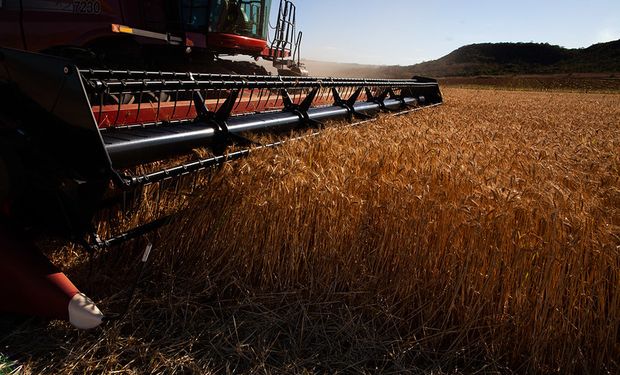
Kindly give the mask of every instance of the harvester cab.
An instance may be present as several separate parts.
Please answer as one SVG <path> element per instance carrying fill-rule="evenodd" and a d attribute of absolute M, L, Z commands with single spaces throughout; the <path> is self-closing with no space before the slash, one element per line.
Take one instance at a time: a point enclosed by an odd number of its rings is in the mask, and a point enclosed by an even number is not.
<path fill-rule="evenodd" d="M 302 32 L 296 33 L 296 8 L 293 2 L 289 0 L 280 0 L 276 25 L 273 30 L 273 40 L 269 42 L 271 0 L 184 0 L 181 4 L 180 18 L 182 27 L 186 34 L 186 40 L 187 44 L 203 49 L 213 48 L 217 51 L 227 53 L 249 55 L 271 61 L 280 75 L 307 76 L 307 71 L 300 59 Z"/>
<path fill-rule="evenodd" d="M 80 328 L 93 328 L 105 320 L 102 312 L 44 257 L 31 240 L 33 234 L 58 237 L 81 245 L 92 254 L 140 237 L 168 223 L 181 213 L 158 209 L 160 193 L 190 179 L 189 195 L 194 194 L 197 174 L 265 148 L 272 148 L 299 138 L 316 136 L 329 120 L 367 121 L 381 112 L 400 114 L 441 104 L 442 97 L 436 80 L 418 77 L 410 79 L 378 79 L 216 74 L 193 72 L 97 69 L 79 67 L 72 59 L 9 48 L 0 48 L 0 99 L 4 103 L 0 121 L 0 310 L 68 320 Z M 269 0 L 234 2 L 242 11 L 230 17 L 243 17 L 236 25 L 222 25 L 241 33 L 266 33 L 266 25 L 251 21 L 264 19 Z M 140 199 L 154 199 L 154 213 L 146 220 L 135 220 L 109 213 L 131 210 L 131 203 Z M 219 4 L 224 9 L 223 1 L 193 2 L 187 12 L 194 12 L 199 2 L 207 8 Z M 269 143 L 261 143 L 256 133 L 272 133 Z M 286 50 L 292 45 L 283 42 L 275 44 L 275 50 Z M 281 8 L 283 21 L 290 18 L 291 9 Z M 199 16 L 189 18 L 197 28 L 201 28 Z M 151 188 L 157 192 L 153 196 L 143 192 Z M 201 12 L 204 16 L 223 13 Z M 237 34 L 234 38 L 254 38 Z"/>

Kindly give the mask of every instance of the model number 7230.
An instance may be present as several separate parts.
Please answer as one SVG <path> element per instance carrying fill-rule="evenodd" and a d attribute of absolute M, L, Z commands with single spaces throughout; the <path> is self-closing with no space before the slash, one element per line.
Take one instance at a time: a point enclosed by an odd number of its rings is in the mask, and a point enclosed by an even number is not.
<path fill-rule="evenodd" d="M 84 14 L 100 14 L 102 9 L 101 8 L 101 2 L 98 0 L 81 0 L 79 1 L 73 1 L 73 13 Z"/>

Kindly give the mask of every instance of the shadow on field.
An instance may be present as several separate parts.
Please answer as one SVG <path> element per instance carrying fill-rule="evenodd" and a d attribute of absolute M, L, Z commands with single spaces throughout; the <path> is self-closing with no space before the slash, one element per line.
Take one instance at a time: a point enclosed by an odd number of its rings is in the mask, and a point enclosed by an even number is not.
<path fill-rule="evenodd" d="M 419 341 L 415 335 L 403 336 L 406 332 L 418 332 L 425 326 L 420 316 L 404 321 L 392 315 L 395 306 L 384 306 L 366 291 L 344 292 L 329 289 L 320 294 L 300 284 L 298 289 L 272 293 L 254 290 L 228 274 L 215 275 L 199 282 L 181 268 L 168 272 L 148 265 L 142 277 L 136 295 L 126 315 L 91 331 L 78 331 L 65 322 L 47 322 L 37 319 L 5 315 L 0 333 L 0 352 L 32 373 L 85 373 L 118 371 L 202 373 L 305 372 L 378 372 L 391 373 L 441 371 L 460 369 L 505 371 L 499 366 L 490 366 L 464 355 L 463 348 L 455 344 L 463 341 L 462 333 L 441 332 L 430 327 Z M 137 262 L 145 241 L 135 242 L 109 251 L 88 261 L 86 256 L 65 271 L 84 292 L 94 297 L 104 313 L 123 311 L 137 272 Z M 468 355 L 476 351 L 483 356 L 481 349 L 468 348 Z"/>

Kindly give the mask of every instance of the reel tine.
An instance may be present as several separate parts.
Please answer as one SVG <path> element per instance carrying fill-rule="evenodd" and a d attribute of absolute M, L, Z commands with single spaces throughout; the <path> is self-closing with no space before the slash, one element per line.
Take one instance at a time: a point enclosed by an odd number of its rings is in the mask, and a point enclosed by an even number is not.
<path fill-rule="evenodd" d="M 155 122 L 159 122 L 160 118 L 161 100 L 163 92 L 163 89 L 159 89 L 157 96 L 155 99 L 157 102 L 157 107 L 155 119 Z"/>
<path fill-rule="evenodd" d="M 266 100 L 265 106 L 268 107 L 269 105 L 269 101 L 271 97 L 272 93 L 272 90 L 271 89 L 267 89 L 268 93 L 268 96 Z"/>
<path fill-rule="evenodd" d="M 194 195 L 193 194 L 196 188 L 198 180 L 198 176 L 200 172 L 201 171 L 195 171 L 197 172 L 193 173 L 193 181 L 191 186 L 190 195 Z"/>
<path fill-rule="evenodd" d="M 136 111 L 135 121 L 138 122 L 140 117 L 141 106 L 143 101 L 144 87 L 144 85 L 141 85 L 140 87 L 138 103 L 137 112 Z"/>
<path fill-rule="evenodd" d="M 189 91 L 186 93 L 191 93 L 191 97 L 194 98 L 196 93 L 205 100 L 205 96 L 203 96 L 200 89 L 195 89 L 191 90 L 187 90 Z M 188 104 L 185 114 L 185 118 L 189 118 L 190 113 L 193 106 L 189 105 Z"/>
<path fill-rule="evenodd" d="M 256 109 L 261 108 L 262 100 L 264 92 L 265 89 L 261 88 L 260 90 L 259 88 L 259 97 L 257 105 Z"/>
<path fill-rule="evenodd" d="M 132 199 L 133 203 L 132 210 L 139 205 L 141 199 L 143 195 L 145 187 L 141 186 L 139 186 L 134 189 L 130 190 L 132 191 Z"/>
<path fill-rule="evenodd" d="M 215 109 L 214 107 L 214 111 L 215 111 L 219 108 L 220 104 L 221 93 L 222 89 L 220 87 L 217 91 L 216 96 L 217 99 Z"/>
<path fill-rule="evenodd" d="M 99 112 L 98 119 L 98 125 L 101 125 L 103 122 L 102 114 L 103 112 L 104 99 L 105 91 L 102 90 L 99 94 L 99 109 L 98 114 Z"/>
<path fill-rule="evenodd" d="M 253 97 L 254 89 L 251 89 L 250 92 L 249 98 L 246 102 L 245 111 L 247 112 L 250 105 Z"/>
<path fill-rule="evenodd" d="M 275 102 L 277 107 L 279 105 L 276 103 L 280 102 L 284 103 L 284 97 L 282 97 L 282 92 L 281 90 L 278 90 L 277 94 L 276 92 L 276 97 Z"/>
<path fill-rule="evenodd" d="M 122 102 L 122 91 L 118 94 L 117 101 L 117 109 L 115 119 L 113 123 L 114 128 L 116 126 L 117 126 L 118 119 L 120 115 Z"/>
<path fill-rule="evenodd" d="M 173 109 L 172 113 L 170 117 L 170 120 L 173 120 L 175 117 L 176 112 L 177 108 L 179 92 L 179 90 L 181 89 L 177 88 L 174 93 L 175 97 L 174 100 Z M 160 102 L 162 99 L 163 98 L 159 98 Z"/>
<path fill-rule="evenodd" d="M 188 196 L 192 195 L 193 191 L 195 178 L 194 175 L 198 172 L 193 172 L 195 173 L 189 173 L 185 175 L 182 176 L 182 187 L 181 194 Z"/>
<path fill-rule="evenodd" d="M 237 110 L 239 107 L 242 101 L 244 95 L 245 89 L 245 87 L 243 87 L 237 99 L 236 106 L 235 104 L 234 110 Z"/>
<path fill-rule="evenodd" d="M 155 213 L 158 217 L 161 211 L 161 203 L 162 195 L 165 194 L 165 184 L 167 180 L 163 180 L 158 184 L 156 202 L 157 200 Z"/>
<path fill-rule="evenodd" d="M 183 175 L 182 175 L 178 177 L 180 178 L 174 179 L 176 180 L 175 185 L 175 195 L 178 195 L 180 187 L 181 180 L 183 179 Z"/>

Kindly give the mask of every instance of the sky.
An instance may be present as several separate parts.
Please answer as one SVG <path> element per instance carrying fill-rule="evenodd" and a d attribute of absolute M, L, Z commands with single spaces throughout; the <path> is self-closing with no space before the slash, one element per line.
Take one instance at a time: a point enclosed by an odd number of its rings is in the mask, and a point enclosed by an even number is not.
<path fill-rule="evenodd" d="M 595 43 L 620 39 L 620 0 L 516 0 L 510 1 L 494 0 L 437 0 L 433 1 L 401 0 L 294 0 L 297 7 L 297 24 L 304 34 L 302 45 L 302 58 L 314 60 L 392 65 L 409 65 L 439 58 L 464 45 L 485 42 L 545 42 L 571 48 L 583 48 Z M 273 12 L 277 13 L 278 0 L 273 0 Z"/>

